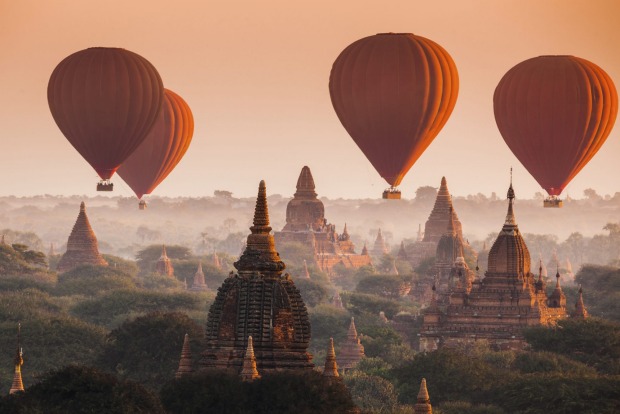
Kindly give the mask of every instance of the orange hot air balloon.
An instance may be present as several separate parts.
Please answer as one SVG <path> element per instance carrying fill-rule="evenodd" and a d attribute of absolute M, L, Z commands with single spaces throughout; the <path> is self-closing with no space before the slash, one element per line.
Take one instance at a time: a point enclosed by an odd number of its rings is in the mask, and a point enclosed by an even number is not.
<path fill-rule="evenodd" d="M 499 130 L 509 148 L 530 173 L 551 197 L 546 201 L 545 206 L 562 206 L 558 197 L 566 186 L 590 160 L 602 146 L 613 127 L 618 109 L 618 97 L 613 81 L 600 67 L 584 59 L 572 56 L 540 56 L 521 62 L 506 73 L 497 86 L 493 98 L 495 118 Z"/>
<path fill-rule="evenodd" d="M 120 177 L 127 183 L 140 199 L 146 194 L 150 194 L 170 173 L 183 157 L 191 142 L 194 128 L 194 122 L 191 110 L 185 101 L 178 95 L 168 89 L 164 89 L 164 102 L 158 118 L 144 141 L 125 161 L 117 171 Z M 143 209 L 146 205 L 142 200 L 139 207 Z"/>
<path fill-rule="evenodd" d="M 109 180 L 121 163 L 142 143 L 155 121 L 161 108 L 164 93 L 162 81 L 155 67 L 144 58 L 130 51 L 118 48 L 97 48 L 84 49 L 69 56 L 59 63 L 51 75 L 48 86 L 48 102 L 52 115 L 60 130 L 71 144 L 94 169 L 104 181 L 98 185 L 98 190 L 112 190 L 112 185 Z"/>
<path fill-rule="evenodd" d="M 378 172 L 392 187 L 384 193 L 384 198 L 400 198 L 400 192 L 393 189 L 400 183 L 404 176 L 437 135 L 447 121 L 456 103 L 459 83 L 457 69 L 450 55 L 438 44 L 426 38 L 410 34 L 385 33 L 363 38 L 353 43 L 343 50 L 334 63 L 331 71 L 329 87 L 332 104 L 339 119 L 349 134 Z"/>

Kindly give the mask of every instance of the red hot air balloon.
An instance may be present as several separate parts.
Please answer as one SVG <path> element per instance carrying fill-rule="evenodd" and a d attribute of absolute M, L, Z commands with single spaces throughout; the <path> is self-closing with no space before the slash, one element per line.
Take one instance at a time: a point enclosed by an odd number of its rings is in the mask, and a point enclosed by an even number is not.
<path fill-rule="evenodd" d="M 600 67 L 584 59 L 572 56 L 540 56 L 519 63 L 505 74 L 496 88 L 493 99 L 495 118 L 499 130 L 509 148 L 530 173 L 551 197 L 545 200 L 545 207 L 561 207 L 561 201 L 558 197 L 566 186 L 590 160 L 602 146 L 614 125 L 618 109 L 618 97 L 613 81 Z"/>
<path fill-rule="evenodd" d="M 170 173 L 179 162 L 187 150 L 192 140 L 194 125 L 192 113 L 188 105 L 180 96 L 169 90 L 164 89 L 164 102 L 158 118 L 144 141 L 125 161 L 117 171 L 119 175 L 132 189 L 140 200 L 144 194 L 150 194 Z M 139 204 L 141 209 L 146 208 L 146 203 L 142 199 Z"/>
<path fill-rule="evenodd" d="M 378 172 L 391 186 L 384 194 L 384 198 L 400 198 L 400 191 L 395 189 L 408 171 L 437 135 L 447 121 L 456 103 L 459 83 L 457 69 L 450 55 L 438 44 L 426 38 L 410 34 L 385 33 L 363 38 L 353 43 L 343 50 L 334 63 L 331 71 L 329 87 L 332 104 L 339 119 L 349 134 Z"/>
<path fill-rule="evenodd" d="M 103 181 L 99 183 L 98 190 L 111 191 L 112 185 L 109 180 L 119 166 L 142 142 L 151 128 L 161 108 L 164 93 L 162 81 L 155 67 L 144 58 L 130 51 L 118 48 L 103 48 L 99 47 L 86 49 L 72 54 L 59 63 L 51 75 L 48 86 L 48 102 L 52 115 L 60 130 L 71 144 L 96 171 Z"/>

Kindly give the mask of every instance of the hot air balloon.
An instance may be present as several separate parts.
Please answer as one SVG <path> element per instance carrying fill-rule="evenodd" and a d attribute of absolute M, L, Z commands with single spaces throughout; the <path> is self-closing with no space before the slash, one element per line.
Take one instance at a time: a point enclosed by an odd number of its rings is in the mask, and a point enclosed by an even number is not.
<path fill-rule="evenodd" d="M 194 125 L 192 113 L 186 102 L 178 95 L 168 89 L 164 89 L 164 102 L 158 118 L 144 141 L 123 163 L 117 171 L 119 175 L 131 188 L 140 200 L 140 209 L 146 208 L 146 202 L 142 199 L 143 195 L 151 193 L 170 173 L 179 162 L 187 150 L 192 140 Z"/>
<path fill-rule="evenodd" d="M 613 81 L 600 67 L 584 59 L 572 56 L 540 56 L 519 63 L 505 74 L 496 88 L 493 99 L 495 118 L 499 131 L 510 149 L 550 197 L 544 201 L 544 207 L 561 207 L 562 203 L 558 197 L 566 186 L 590 160 L 602 146 L 614 125 L 618 108 L 618 97 Z"/>
<path fill-rule="evenodd" d="M 459 84 L 457 69 L 450 55 L 438 44 L 426 38 L 412 34 L 384 33 L 360 39 L 345 48 L 334 62 L 330 76 L 329 87 L 331 100 L 336 113 L 344 127 L 377 171 L 392 186 L 383 193 L 383 198 L 400 198 L 400 192 L 396 188 L 408 171 L 437 135 L 448 119 L 456 102 Z"/>
<path fill-rule="evenodd" d="M 96 188 L 100 191 L 112 191 L 113 185 L 109 180 L 120 165 L 143 141 L 155 121 L 161 108 L 164 93 L 162 81 L 155 67 L 144 58 L 130 51 L 118 48 L 105 48 L 97 47 L 79 51 L 67 57 L 54 69 L 48 84 L 48 102 L 52 115 L 60 130 L 71 144 L 95 170 L 102 180 Z"/>

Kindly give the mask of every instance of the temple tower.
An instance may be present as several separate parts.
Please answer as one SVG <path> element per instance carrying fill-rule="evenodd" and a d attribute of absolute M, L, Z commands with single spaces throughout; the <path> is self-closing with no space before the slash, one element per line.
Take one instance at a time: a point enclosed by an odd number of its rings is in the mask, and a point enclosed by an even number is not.
<path fill-rule="evenodd" d="M 56 270 L 60 273 L 66 272 L 82 265 L 107 266 L 108 264 L 103 258 L 99 252 L 97 239 L 87 217 L 84 202 L 81 202 L 80 209 L 77 219 L 69 236 L 67 244 L 67 249 L 61 258 L 57 266 Z"/>
<path fill-rule="evenodd" d="M 243 362 L 242 369 L 240 374 L 243 381 L 252 381 L 261 377 L 257 369 L 257 365 L 255 356 L 253 346 L 252 336 L 249 336 L 246 351 Z"/>
<path fill-rule="evenodd" d="M 174 276 L 174 269 L 172 265 L 171 261 L 167 255 L 166 249 L 165 245 L 162 245 L 162 251 L 161 255 L 156 264 L 155 270 L 158 274 L 166 276 L 173 278 Z"/>
<path fill-rule="evenodd" d="M 346 341 L 342 344 L 338 360 L 338 364 L 341 369 L 349 369 L 354 368 L 357 364 L 365 355 L 363 346 L 360 341 L 355 325 L 353 316 L 348 330 Z"/>
<path fill-rule="evenodd" d="M 421 381 L 420 389 L 417 398 L 417 402 L 414 407 L 414 414 L 432 414 L 432 407 L 430 403 L 430 398 L 427 390 L 425 377 Z"/>
<path fill-rule="evenodd" d="M 202 352 L 201 366 L 206 367 L 241 369 L 248 344 L 248 337 L 252 337 L 257 367 L 262 372 L 285 369 L 312 369 L 311 355 L 307 351 L 310 338 L 310 324 L 308 314 L 300 293 L 288 274 L 282 275 L 285 266 L 275 248 L 274 238 L 270 233 L 269 219 L 265 183 L 261 180 L 259 188 L 251 234 L 247 238 L 246 250 L 234 265 L 238 272 L 227 278 L 219 289 L 216 297 L 209 311 L 206 329 L 206 349 Z"/>
<path fill-rule="evenodd" d="M 559 268 L 556 272 L 556 284 L 554 290 L 550 296 L 549 295 L 547 306 L 550 308 L 566 308 L 566 298 L 561 288 L 560 283 L 560 279 Z"/>
<path fill-rule="evenodd" d="M 21 326 L 22 325 L 18 324 L 17 347 L 14 362 L 14 375 L 12 383 L 9 394 L 12 394 L 20 391 L 24 391 L 24 387 L 22 379 L 21 371 L 21 367 L 24 363 L 23 356 L 23 351 L 20 342 L 20 336 Z"/>
<path fill-rule="evenodd" d="M 297 182 L 296 191 L 292 200 L 288 203 L 286 213 L 286 224 L 282 231 L 303 231 L 308 230 L 319 231 L 325 226 L 324 209 L 324 205 L 317 197 L 315 190 L 315 184 L 309 167 L 304 166 L 300 174 Z"/>
<path fill-rule="evenodd" d="M 205 275 L 204 275 L 201 262 L 200 261 L 196 272 L 197 273 L 195 273 L 192 286 L 190 290 L 195 291 L 203 291 L 208 290 L 208 287 L 205 281 Z"/>
<path fill-rule="evenodd" d="M 184 340 L 178 369 L 175 375 L 175 378 L 180 378 L 185 375 L 194 372 L 193 368 L 191 352 L 189 335 L 186 333 L 184 337 Z"/>
<path fill-rule="evenodd" d="M 378 232 L 374 244 L 372 251 L 372 256 L 379 258 L 381 258 L 383 255 L 388 254 L 388 249 L 385 242 L 380 228 L 379 227 Z"/>
<path fill-rule="evenodd" d="M 580 285 L 578 299 L 575 305 L 575 309 L 573 313 L 571 315 L 572 318 L 579 319 L 586 319 L 590 316 L 589 315 L 583 301 L 583 290 L 581 286 Z"/>
<path fill-rule="evenodd" d="M 322 375 L 326 377 L 339 377 L 335 351 L 333 342 L 333 338 L 330 338 L 327 352 L 325 362 L 323 373 Z"/>
<path fill-rule="evenodd" d="M 450 219 L 452 219 L 455 232 L 462 238 L 462 227 L 452 203 L 452 199 L 448 189 L 445 177 L 442 177 L 440 188 L 437 194 L 434 206 L 428 219 L 425 226 L 423 241 L 428 242 L 438 243 L 449 224 Z"/>

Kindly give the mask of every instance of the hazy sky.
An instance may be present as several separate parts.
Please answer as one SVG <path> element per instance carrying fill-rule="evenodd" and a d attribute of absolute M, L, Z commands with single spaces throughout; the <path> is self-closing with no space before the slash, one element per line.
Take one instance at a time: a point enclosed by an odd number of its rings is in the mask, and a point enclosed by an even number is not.
<path fill-rule="evenodd" d="M 168 179 L 155 190 L 155 194 L 200 196 L 213 194 L 214 189 L 226 189 L 241 197 L 255 194 L 259 179 L 266 179 L 269 194 L 291 195 L 302 165 L 309 165 L 322 197 L 379 197 L 386 185 L 344 130 L 333 110 L 328 93 L 328 81 L 332 63 L 343 48 L 359 38 L 382 32 L 411 32 L 437 41 L 451 54 L 459 70 L 460 94 L 450 120 L 400 185 L 405 198 L 413 197 L 416 188 L 423 185 L 438 186 L 442 175 L 446 175 L 452 194 L 506 192 L 509 166 L 514 166 L 516 194 L 528 198 L 541 189 L 510 152 L 497 130 L 493 115 L 492 94 L 503 74 L 518 62 L 538 55 L 569 54 L 588 59 L 602 67 L 620 88 L 620 2 L 616 0 L 552 0 L 316 1 L 266 0 L 262 1 L 54 0 L 0 0 L 0 166 L 0 195 L 77 194 L 95 195 L 96 174 L 65 139 L 50 116 L 46 94 L 48 79 L 55 66 L 70 53 L 92 46 L 122 47 L 141 54 L 157 67 L 166 87 L 180 94 L 191 105 L 195 119 L 195 135 L 189 151 Z M 601 150 L 566 190 L 570 195 L 580 197 L 584 189 L 591 186 L 603 195 L 620 191 L 617 180 L 620 175 L 620 125 L 616 126 Z M 133 195 L 118 177 L 114 194 Z"/>

